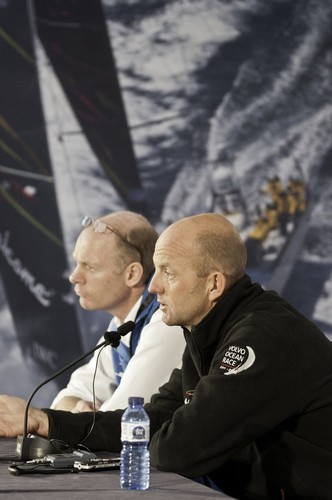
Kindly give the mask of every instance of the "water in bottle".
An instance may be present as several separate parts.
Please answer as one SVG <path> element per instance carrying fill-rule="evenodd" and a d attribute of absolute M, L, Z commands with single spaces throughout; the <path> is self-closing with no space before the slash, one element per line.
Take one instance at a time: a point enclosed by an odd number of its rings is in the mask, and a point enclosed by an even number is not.
<path fill-rule="evenodd" d="M 121 422 L 121 437 L 122 445 L 120 469 L 120 485 L 122 489 L 137 490 L 145 490 L 149 488 L 150 462 L 149 448 L 150 426 L 149 418 L 143 407 L 144 401 L 143 397 L 130 397 L 128 400 L 128 407 L 124 413 Z"/>

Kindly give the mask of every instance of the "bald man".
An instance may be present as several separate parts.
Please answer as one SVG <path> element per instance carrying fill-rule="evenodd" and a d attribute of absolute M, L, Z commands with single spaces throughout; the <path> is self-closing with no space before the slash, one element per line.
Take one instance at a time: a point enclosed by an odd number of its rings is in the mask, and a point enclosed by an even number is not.
<path fill-rule="evenodd" d="M 168 327 L 162 320 L 162 314 L 155 296 L 149 292 L 148 287 L 154 269 L 153 260 L 153 252 L 158 235 L 148 220 L 140 214 L 128 211 L 120 211 L 107 214 L 95 220 L 85 216 L 82 223 L 84 228 L 79 235 L 75 245 L 73 255 L 76 265 L 69 278 L 79 299 L 81 307 L 87 310 L 103 310 L 114 316 L 108 329 L 115 330 L 126 321 L 135 321 L 134 331 L 121 338 L 119 346 L 115 349 L 108 346 L 101 351 L 97 350 L 89 362 L 74 371 L 67 386 L 60 391 L 51 404 L 51 408 L 75 412 L 90 411 L 94 408 L 104 411 L 127 407 L 128 397 L 132 395 L 142 396 L 147 403 L 151 396 L 161 385 L 167 381 L 173 368 L 180 366 L 185 343 L 180 327 Z"/>
<path fill-rule="evenodd" d="M 275 292 L 264 290 L 259 284 L 253 284 L 245 272 L 246 248 L 235 228 L 223 217 L 217 214 L 201 214 L 180 220 L 167 228 L 158 239 L 154 254 L 155 273 L 150 285 L 150 291 L 156 293 L 165 325 L 182 325 L 187 344 L 181 369 L 174 370 L 169 380 L 145 407 L 151 422 L 151 440 L 150 447 L 152 464 L 161 470 L 172 471 L 197 480 L 237 498 L 245 499 L 330 498 L 332 489 L 332 419 L 332 346 L 322 332 Z M 76 444 L 83 438 L 88 420 L 88 414 L 76 415 L 48 410 L 31 409 L 28 428 L 31 432 Z M 101 413 L 85 444 L 92 449 L 120 450 L 120 422 L 122 411 Z M 16 417 L 24 410 L 20 400 L 3 397 L 0 403 L 0 434 L 14 436 L 23 429 Z"/>

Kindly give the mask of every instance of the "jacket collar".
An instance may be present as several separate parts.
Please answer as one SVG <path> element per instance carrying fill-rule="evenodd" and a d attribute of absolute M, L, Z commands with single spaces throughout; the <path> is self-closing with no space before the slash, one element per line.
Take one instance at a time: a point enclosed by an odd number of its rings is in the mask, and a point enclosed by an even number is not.
<path fill-rule="evenodd" d="M 186 338 L 190 343 L 190 337 L 192 337 L 195 343 L 201 352 L 208 350 L 222 339 L 220 338 L 225 336 L 233 324 L 232 318 L 236 310 L 239 313 L 235 315 L 234 321 L 238 321 L 241 310 L 246 309 L 246 305 L 255 297 L 263 292 L 262 287 L 258 284 L 252 284 L 250 277 L 245 274 L 241 279 L 230 288 L 220 299 L 207 315 L 198 324 L 193 326 L 191 332 L 186 331 Z"/>

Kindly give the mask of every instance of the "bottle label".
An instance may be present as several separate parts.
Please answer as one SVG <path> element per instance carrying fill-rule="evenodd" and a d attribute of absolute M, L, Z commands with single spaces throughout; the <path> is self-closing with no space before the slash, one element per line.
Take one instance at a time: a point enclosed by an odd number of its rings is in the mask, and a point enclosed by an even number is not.
<path fill-rule="evenodd" d="M 150 430 L 148 425 L 138 425 L 134 423 L 129 423 L 123 422 L 121 425 L 121 440 L 131 442 L 148 442 L 150 438 Z"/>

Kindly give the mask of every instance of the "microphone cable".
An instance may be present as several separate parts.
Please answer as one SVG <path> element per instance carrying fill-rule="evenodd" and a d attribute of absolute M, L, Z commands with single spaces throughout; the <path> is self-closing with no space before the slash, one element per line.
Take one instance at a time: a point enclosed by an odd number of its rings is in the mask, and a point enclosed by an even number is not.
<path fill-rule="evenodd" d="M 96 415 L 96 403 L 95 384 L 96 376 L 99 362 L 100 356 L 102 352 L 107 345 L 106 343 L 99 351 L 97 356 L 95 368 L 92 383 L 92 397 L 93 413 L 93 417 L 91 426 L 88 432 L 78 445 L 78 447 L 82 447 L 86 449 L 88 451 L 92 451 L 84 445 L 83 444 L 91 434 L 95 425 Z"/>
<path fill-rule="evenodd" d="M 78 445 L 78 447 L 81 446 L 88 451 L 92 451 L 83 444 L 91 434 L 95 425 L 96 415 L 96 403 L 95 386 L 95 382 L 99 360 L 101 353 L 107 345 L 111 345 L 112 349 L 118 347 L 120 342 L 121 337 L 127 335 L 135 326 L 135 322 L 129 321 L 120 326 L 116 331 L 109 332 L 105 332 L 104 337 L 108 343 L 103 346 L 99 351 L 97 356 L 96 363 L 92 383 L 92 396 L 93 414 L 93 418 L 91 426 L 88 432 Z"/>
<path fill-rule="evenodd" d="M 32 399 L 38 390 L 47 383 L 61 374 L 98 349 L 103 349 L 107 344 L 114 348 L 118 347 L 121 337 L 127 334 L 134 329 L 135 325 L 134 321 L 128 321 L 118 327 L 117 331 L 107 331 L 104 335 L 104 341 L 93 348 L 62 368 L 40 383 L 33 391 L 27 401 L 24 413 L 23 434 L 17 437 L 16 453 L 16 457 L 21 460 L 29 460 L 32 458 L 39 458 L 43 452 L 45 454 L 50 453 L 50 448 L 55 448 L 55 443 L 61 444 L 60 440 L 52 440 L 35 435 L 28 434 L 28 412 Z M 95 370 L 93 380 L 93 419 L 91 427 L 83 441 L 84 442 L 91 433 L 95 425 L 96 413 L 95 380 L 100 353 L 97 357 Z M 67 443 L 61 443 L 67 445 Z"/>

